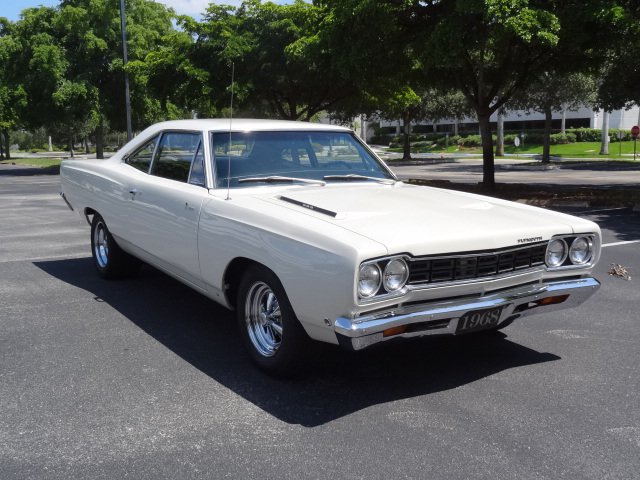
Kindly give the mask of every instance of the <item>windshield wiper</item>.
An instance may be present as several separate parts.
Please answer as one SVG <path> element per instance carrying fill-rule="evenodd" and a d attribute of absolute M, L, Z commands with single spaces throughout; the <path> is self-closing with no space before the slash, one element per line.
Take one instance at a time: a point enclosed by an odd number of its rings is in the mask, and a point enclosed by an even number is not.
<path fill-rule="evenodd" d="M 369 180 L 384 184 L 395 184 L 396 180 L 385 178 L 374 177 L 356 174 L 346 174 L 344 175 L 328 175 L 323 177 L 323 180 L 331 180 L 348 181 Z"/>
<path fill-rule="evenodd" d="M 238 182 L 241 183 L 251 182 L 258 183 L 296 183 L 296 182 L 308 184 L 324 186 L 326 182 L 320 180 L 316 180 L 310 179 L 293 177 L 281 176 L 266 176 L 264 177 L 252 177 L 239 179 Z"/>

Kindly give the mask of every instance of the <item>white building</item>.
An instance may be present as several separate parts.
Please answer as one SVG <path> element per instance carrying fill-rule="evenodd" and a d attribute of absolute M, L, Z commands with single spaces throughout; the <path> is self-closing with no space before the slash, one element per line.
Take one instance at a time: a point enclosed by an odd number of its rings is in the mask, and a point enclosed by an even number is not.
<path fill-rule="evenodd" d="M 565 128 L 588 128 L 601 129 L 604 113 L 601 109 L 594 111 L 591 107 L 583 107 L 576 110 L 565 112 Z M 505 130 L 521 130 L 540 129 L 544 128 L 544 114 L 538 112 L 516 111 L 508 111 L 504 118 Z M 609 114 L 609 128 L 630 130 L 633 125 L 640 125 L 640 107 L 634 105 L 630 110 L 615 110 Z M 434 124 L 429 122 L 417 122 L 413 124 L 432 126 L 433 131 L 444 132 L 456 132 L 455 122 L 451 120 L 442 120 Z M 457 130 L 463 132 L 478 131 L 478 123 L 475 118 L 469 117 L 458 123 Z M 554 111 L 552 127 L 555 131 L 560 129 L 563 113 Z M 381 120 L 380 127 L 396 127 L 397 133 L 400 133 L 401 121 L 391 122 Z M 495 130 L 495 125 L 497 121 L 497 114 L 495 113 L 491 116 L 492 130 Z"/>

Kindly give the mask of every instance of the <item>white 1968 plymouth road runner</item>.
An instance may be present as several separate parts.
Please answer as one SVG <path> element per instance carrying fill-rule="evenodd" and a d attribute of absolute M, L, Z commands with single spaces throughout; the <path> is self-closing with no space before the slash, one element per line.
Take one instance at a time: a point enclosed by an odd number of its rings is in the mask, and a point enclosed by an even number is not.
<path fill-rule="evenodd" d="M 270 374 L 288 374 L 300 364 L 310 339 L 358 350 L 392 339 L 431 335 L 456 335 L 501 329 L 520 317 L 578 306 L 596 291 L 600 285 L 590 274 L 600 254 L 601 236 L 598 225 L 580 218 L 487 197 L 402 183 L 349 129 L 331 125 L 281 121 L 220 119 L 162 122 L 146 129 L 108 160 L 65 160 L 61 168 L 62 195 L 69 206 L 89 221 L 92 255 L 98 274 L 109 280 L 133 273 L 143 261 L 163 271 L 219 303 L 236 311 L 240 333 L 253 362 Z"/>

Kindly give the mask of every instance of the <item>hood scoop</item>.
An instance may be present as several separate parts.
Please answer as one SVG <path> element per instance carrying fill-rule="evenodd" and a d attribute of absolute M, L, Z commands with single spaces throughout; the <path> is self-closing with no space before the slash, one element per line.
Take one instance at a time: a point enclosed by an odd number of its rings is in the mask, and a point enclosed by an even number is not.
<path fill-rule="evenodd" d="M 286 202 L 317 212 L 331 217 L 333 218 L 337 217 L 337 213 L 320 207 L 284 196 L 280 196 L 279 199 Z"/>

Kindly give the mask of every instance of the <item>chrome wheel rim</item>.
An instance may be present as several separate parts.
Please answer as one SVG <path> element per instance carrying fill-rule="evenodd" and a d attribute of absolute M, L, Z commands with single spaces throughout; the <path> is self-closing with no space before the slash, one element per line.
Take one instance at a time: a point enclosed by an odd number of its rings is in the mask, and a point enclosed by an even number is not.
<path fill-rule="evenodd" d="M 283 327 L 280 307 L 277 298 L 275 294 L 268 285 L 262 282 L 257 282 L 250 287 L 247 294 L 245 304 L 245 317 L 247 330 L 249 338 L 253 346 L 259 354 L 265 357 L 271 357 L 276 353 L 281 344 Z"/>
<path fill-rule="evenodd" d="M 98 264 L 101 268 L 105 268 L 108 264 L 108 255 L 109 251 L 107 239 L 107 232 L 106 227 L 103 222 L 99 222 L 96 226 L 94 233 L 94 252 L 96 260 Z"/>

